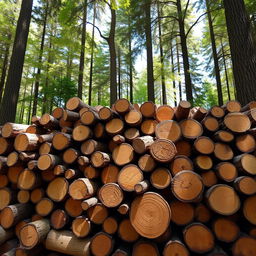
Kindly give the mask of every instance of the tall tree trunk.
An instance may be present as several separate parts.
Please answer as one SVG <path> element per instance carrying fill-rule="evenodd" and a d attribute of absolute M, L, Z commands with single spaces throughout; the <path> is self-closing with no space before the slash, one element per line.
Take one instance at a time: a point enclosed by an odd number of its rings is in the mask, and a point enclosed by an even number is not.
<path fill-rule="evenodd" d="M 171 68 L 173 76 L 174 76 L 175 69 L 174 66 L 174 55 L 173 50 L 173 46 L 171 43 L 171 62 L 172 68 Z M 174 105 L 177 106 L 177 102 L 176 87 L 175 78 L 173 78 L 173 91 L 174 101 Z"/>
<path fill-rule="evenodd" d="M 153 63 L 152 43 L 152 39 L 151 22 L 151 0 L 144 0 L 145 2 L 145 7 L 144 5 L 145 11 L 145 30 L 146 40 L 147 60 L 147 89 L 148 99 L 150 101 L 155 102 L 155 97 L 154 82 Z"/>
<path fill-rule="evenodd" d="M 187 100 L 193 104 L 192 82 L 191 80 L 190 69 L 189 58 L 188 54 L 187 39 L 185 31 L 185 26 L 182 9 L 180 0 L 177 0 L 177 5 L 178 19 L 180 36 L 182 52 L 183 62 L 183 66 L 185 78 L 185 88 L 186 96 Z"/>
<path fill-rule="evenodd" d="M 119 46 L 118 48 L 118 97 L 120 100 L 121 96 L 121 51 Z"/>
<path fill-rule="evenodd" d="M 129 56 L 129 78 L 130 94 L 130 102 L 133 103 L 133 68 L 132 51 L 132 39 L 131 22 L 130 17 L 129 15 L 128 22 L 128 27 L 129 33 L 128 37 L 129 43 L 129 54 L 128 52 Z"/>
<path fill-rule="evenodd" d="M 25 87 L 24 89 L 22 103 L 20 116 L 19 123 L 23 123 L 25 108 L 25 99 L 27 91 L 27 83 L 25 83 Z"/>
<path fill-rule="evenodd" d="M 27 117 L 27 124 L 30 124 L 31 116 L 32 105 L 33 99 L 34 84 L 34 81 L 33 81 L 31 86 L 30 95 L 30 100 L 28 112 Z M 35 73 L 35 69 L 34 72 L 32 73 Z"/>
<path fill-rule="evenodd" d="M 180 55 L 179 50 L 179 43 L 177 39 L 176 40 L 176 49 L 177 61 L 177 65 L 179 80 L 178 84 L 179 90 L 179 100 L 182 101 L 182 86 L 180 78 L 181 77 L 180 68 L 180 58 L 179 53 Z"/>
<path fill-rule="evenodd" d="M 159 4 L 159 2 L 157 2 L 157 8 L 159 20 L 158 23 L 159 41 L 160 55 L 161 69 L 161 73 L 162 91 L 162 98 L 163 104 L 167 104 L 166 91 L 165 75 L 164 62 L 164 56 L 162 40 L 162 34 L 161 21 L 160 16 L 161 18 L 161 12 Z"/>
<path fill-rule="evenodd" d="M 116 12 L 113 6 L 111 4 L 111 26 L 109 36 L 107 39 L 108 45 L 109 45 L 110 57 L 110 106 L 112 106 L 117 99 L 117 66 L 116 55 L 115 38 L 116 18 Z"/>
<path fill-rule="evenodd" d="M 0 109 L 0 124 L 10 121 L 11 122 L 15 122 L 16 110 L 19 95 L 20 85 L 21 81 L 25 55 L 26 47 L 28 36 L 32 10 L 33 0 L 23 0 L 21 6 L 19 18 L 17 24 L 16 32 L 14 42 L 10 64 L 4 94 Z"/>
<path fill-rule="evenodd" d="M 95 31 L 95 27 L 96 11 L 96 5 L 94 4 L 93 20 L 92 37 L 91 53 L 90 66 L 89 84 L 89 89 L 88 96 L 89 94 L 88 100 L 88 104 L 91 105 L 92 99 L 92 89 L 93 73 L 93 69 L 94 53 L 94 43 Z"/>
<path fill-rule="evenodd" d="M 234 0 L 224 0 L 225 13 L 226 17 L 226 21 L 229 39 L 232 63 L 237 95 L 237 99 L 244 105 L 250 101 L 256 100 L 256 47 L 252 32 L 252 26 L 246 11 L 244 1 L 240 0 L 232 1 Z"/>
<path fill-rule="evenodd" d="M 221 80 L 220 71 L 218 59 L 217 50 L 216 45 L 215 36 L 212 19 L 211 12 L 211 10 L 209 0 L 206 0 L 206 4 L 208 20 L 210 35 L 211 40 L 212 52 L 214 63 L 214 69 L 216 81 L 218 96 L 218 103 L 221 107 L 223 104 L 223 98 Z"/>
<path fill-rule="evenodd" d="M 46 30 L 47 21 L 48 13 L 49 1 L 47 0 L 46 2 L 46 6 L 45 11 L 43 23 L 43 28 L 41 40 L 40 47 L 40 51 L 38 61 L 38 67 L 36 77 L 34 92 L 34 96 L 33 107 L 32 115 L 36 115 L 37 111 L 38 100 L 39 86 L 41 70 L 42 61 L 44 46 Z"/>
<path fill-rule="evenodd" d="M 79 67 L 78 84 L 78 97 L 82 99 L 83 89 L 83 81 L 84 67 L 85 49 L 86 33 L 86 29 L 87 11 L 87 0 L 85 0 L 84 3 L 83 9 L 82 30 L 81 43 L 80 58 Z"/>
<path fill-rule="evenodd" d="M 5 48 L 4 57 L 3 62 L 1 75 L 0 82 L 0 103 L 1 103 L 3 91 L 4 89 L 4 87 L 6 76 L 8 64 L 9 54 L 10 50 L 9 52 L 11 41 L 10 43 L 11 37 L 11 33 L 9 33 L 8 36 L 8 41 Z"/>

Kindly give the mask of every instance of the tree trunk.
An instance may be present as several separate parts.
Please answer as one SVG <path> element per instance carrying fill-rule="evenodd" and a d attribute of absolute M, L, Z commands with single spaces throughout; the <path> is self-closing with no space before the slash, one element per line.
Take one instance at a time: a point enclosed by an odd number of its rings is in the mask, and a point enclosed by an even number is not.
<path fill-rule="evenodd" d="M 48 0 L 46 2 L 46 6 L 43 23 L 43 30 L 41 39 L 40 50 L 38 61 L 38 67 L 36 77 L 34 92 L 34 97 L 32 114 L 33 116 L 36 115 L 37 111 L 38 100 L 39 86 L 40 77 L 41 71 L 42 59 L 43 55 L 44 45 L 46 30 L 47 19 L 48 13 L 48 9 L 49 5 Z"/>
<path fill-rule="evenodd" d="M 185 88 L 187 101 L 189 101 L 192 105 L 193 103 L 192 82 L 191 80 L 190 69 L 189 58 L 188 54 L 187 39 L 185 31 L 185 27 L 182 9 L 180 0 L 177 0 L 177 6 L 178 18 L 179 28 L 181 43 L 182 52 L 183 60 L 183 66 L 185 78 Z"/>
<path fill-rule="evenodd" d="M 118 97 L 120 100 L 121 96 L 121 51 L 119 45 L 118 47 Z"/>
<path fill-rule="evenodd" d="M 132 53 L 132 39 L 131 26 L 130 15 L 128 21 L 129 36 L 128 34 L 129 38 L 129 68 L 129 78 L 130 94 L 130 102 L 133 103 L 133 70 Z"/>
<path fill-rule="evenodd" d="M 212 48 L 212 52 L 214 63 L 214 68 L 216 81 L 218 96 L 218 103 L 221 107 L 223 104 L 222 86 L 221 83 L 220 71 L 219 67 L 217 51 L 216 46 L 215 36 L 212 19 L 211 12 L 211 10 L 209 0 L 206 0 L 206 4 L 208 20 L 209 27 L 210 33 L 211 42 Z"/>
<path fill-rule="evenodd" d="M 115 40 L 115 36 L 116 20 L 116 13 L 115 9 L 111 6 L 111 26 L 109 36 L 107 40 L 108 42 L 110 54 L 110 107 L 117 99 L 117 68 Z"/>
<path fill-rule="evenodd" d="M 177 65 L 179 78 L 180 78 L 181 75 L 180 70 L 180 63 L 179 48 L 179 44 L 177 39 L 176 41 L 176 49 L 177 61 Z M 181 80 L 179 79 L 179 84 L 178 82 L 179 90 L 179 100 L 182 101 L 182 89 Z"/>
<path fill-rule="evenodd" d="M 88 104 L 91 105 L 92 93 L 92 85 L 93 73 L 93 69 L 94 53 L 94 44 L 95 28 L 96 11 L 96 7 L 94 3 L 93 21 L 92 36 L 91 55 L 90 64 L 90 69 L 89 86 L 89 91 Z"/>
<path fill-rule="evenodd" d="M 174 106 L 177 106 L 177 102 L 176 87 L 175 78 L 173 78 L 173 90 L 174 102 Z M 171 58 L 172 72 L 173 76 L 175 71 L 174 64 L 174 55 L 173 50 L 173 46 L 171 43 Z M 165 102 L 164 104 L 166 104 Z"/>
<path fill-rule="evenodd" d="M 161 12 L 159 4 L 159 2 L 157 2 L 157 8 L 159 20 L 158 23 L 159 41 L 160 55 L 161 69 L 161 73 L 162 91 L 162 100 L 163 104 L 167 104 L 166 91 L 165 75 L 164 62 L 164 56 L 162 40 L 162 36 L 161 21 L 160 16 L 161 18 Z M 172 52 L 172 47 L 171 50 Z M 174 82 L 175 84 L 175 81 Z"/>
<path fill-rule="evenodd" d="M 30 95 L 30 99 L 29 108 L 27 116 L 27 124 L 30 124 L 31 116 L 32 105 L 33 99 L 32 101 L 33 96 L 34 86 L 34 80 L 31 85 Z M 34 72 L 35 74 L 35 69 Z"/>
<path fill-rule="evenodd" d="M 10 121 L 14 123 L 16 114 L 16 110 L 19 94 L 21 80 L 25 54 L 31 16 L 33 0 L 23 0 L 21 6 L 19 18 L 17 24 L 16 32 L 10 64 L 5 90 L 2 102 L 0 109 L 0 124 Z"/>
<path fill-rule="evenodd" d="M 1 103 L 3 91 L 5 82 L 7 69 L 8 65 L 9 54 L 10 42 L 11 38 L 11 34 L 9 32 L 8 37 L 8 44 L 7 42 L 4 54 L 4 58 L 2 68 L 2 70 L 0 82 L 0 103 Z"/>
<path fill-rule="evenodd" d="M 81 44 L 80 57 L 79 69 L 78 84 L 78 97 L 82 99 L 83 87 L 83 80 L 84 64 L 85 50 L 86 32 L 86 28 L 87 10 L 87 0 L 84 1 L 83 14 L 83 18 L 82 23 L 83 21 L 82 28 Z"/>
<path fill-rule="evenodd" d="M 23 123 L 25 108 L 25 99 L 27 91 L 27 83 L 25 83 L 25 87 L 24 89 L 22 103 L 20 117 L 19 122 L 22 123 Z"/>
<path fill-rule="evenodd" d="M 224 0 L 225 13 L 231 54 L 231 57 L 233 65 L 233 70 L 236 88 L 238 102 L 239 100 L 242 105 L 244 105 L 251 101 L 255 100 L 256 96 L 256 92 L 255 88 L 256 84 L 256 49 L 255 42 L 253 38 L 251 23 L 248 15 L 246 11 L 244 1 L 242 0 L 233 1 L 231 0 Z"/>
<path fill-rule="evenodd" d="M 144 4 L 145 12 L 145 30 L 146 40 L 147 60 L 147 76 L 148 100 L 154 102 L 155 102 L 154 82 L 153 63 L 152 43 L 151 23 L 151 0 L 145 0 L 145 6 Z"/>

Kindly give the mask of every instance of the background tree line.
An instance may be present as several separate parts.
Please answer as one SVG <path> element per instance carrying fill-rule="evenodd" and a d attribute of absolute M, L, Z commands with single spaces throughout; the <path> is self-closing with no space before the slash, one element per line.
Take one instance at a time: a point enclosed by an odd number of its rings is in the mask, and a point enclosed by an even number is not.
<path fill-rule="evenodd" d="M 208 107 L 217 104 L 221 105 L 228 100 L 237 99 L 243 104 L 256 99 L 256 2 L 252 0 L 172 0 L 62 0 L 0 0 L 0 122 L 10 121 L 29 122 L 32 115 L 38 115 L 44 112 L 50 112 L 55 106 L 63 106 L 67 99 L 76 95 L 92 105 L 110 105 L 118 98 L 126 97 L 132 102 L 140 103 L 149 100 L 158 103 L 176 105 L 180 100 L 185 99 L 196 105 Z M 146 69 L 136 70 L 136 62 L 140 61 L 140 55 L 146 58 Z"/>

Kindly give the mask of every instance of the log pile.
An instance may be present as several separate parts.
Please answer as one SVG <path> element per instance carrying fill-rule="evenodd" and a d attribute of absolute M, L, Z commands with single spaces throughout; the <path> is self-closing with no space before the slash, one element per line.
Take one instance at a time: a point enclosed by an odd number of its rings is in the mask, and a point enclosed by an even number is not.
<path fill-rule="evenodd" d="M 256 256 L 256 102 L 252 102 L 243 107 L 236 101 L 231 101 L 223 106 L 214 106 L 209 110 L 199 107 L 192 108 L 189 102 L 181 101 L 175 109 L 166 105 L 158 106 L 151 102 L 133 105 L 125 99 L 118 100 L 112 108 L 99 106 L 95 107 L 88 106 L 75 96 L 68 101 L 65 108 L 56 108 L 51 115 L 46 113 L 41 117 L 33 116 L 31 125 L 7 123 L 2 126 L 0 144 L 0 254 L 5 256 L 52 255 L 138 256 L 215 255 Z"/>

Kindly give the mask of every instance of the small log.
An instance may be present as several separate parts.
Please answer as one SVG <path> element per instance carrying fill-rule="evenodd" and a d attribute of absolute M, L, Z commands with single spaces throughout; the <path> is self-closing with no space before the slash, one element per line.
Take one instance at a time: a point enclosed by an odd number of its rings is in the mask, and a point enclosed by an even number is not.
<path fill-rule="evenodd" d="M 221 142 L 228 143 L 234 140 L 234 136 L 231 132 L 223 130 L 221 130 L 217 131 L 214 135 L 214 140 L 217 141 Z"/>
<path fill-rule="evenodd" d="M 256 180 L 254 178 L 247 176 L 241 176 L 237 178 L 236 178 L 234 182 L 234 188 L 240 193 L 248 196 L 253 195 L 256 193 Z"/>
<path fill-rule="evenodd" d="M 170 165 L 170 169 L 173 176 L 174 175 L 181 171 L 186 170 L 191 170 L 191 172 L 194 168 L 193 165 L 193 162 L 187 157 L 183 155 L 177 155 L 171 163 Z"/>
<path fill-rule="evenodd" d="M 149 101 L 148 102 L 144 102 L 140 107 L 140 111 L 143 116 L 147 118 L 150 118 L 155 117 L 156 110 L 156 106 L 153 102 Z"/>
<path fill-rule="evenodd" d="M 207 170 L 209 171 L 205 171 L 201 173 L 201 178 L 202 176 L 203 183 L 205 187 L 209 188 L 217 184 L 218 183 L 218 179 L 215 172 L 212 170 Z"/>
<path fill-rule="evenodd" d="M 55 154 L 56 152 L 57 151 L 53 148 L 53 144 L 48 142 L 44 142 L 46 143 L 41 144 L 39 148 L 39 155 L 48 154 Z"/>
<path fill-rule="evenodd" d="M 182 141 L 179 141 L 175 143 L 177 151 L 177 155 L 183 155 L 189 157 L 191 156 L 192 148 L 192 147 L 190 143 L 190 142 L 184 140 L 180 140 Z"/>
<path fill-rule="evenodd" d="M 115 135 L 112 139 L 114 143 L 119 144 L 126 142 L 125 141 L 125 137 L 121 135 L 117 134 L 118 135 Z"/>
<path fill-rule="evenodd" d="M 141 194 L 146 192 L 149 188 L 150 187 L 150 183 L 146 180 L 140 182 L 136 184 L 135 183 L 134 190 L 137 194 Z"/>
<path fill-rule="evenodd" d="M 112 158 L 115 164 L 119 166 L 121 166 L 131 163 L 134 158 L 134 151 L 133 147 L 129 144 L 125 143 L 122 143 L 116 147 L 112 153 Z"/>
<path fill-rule="evenodd" d="M 135 198 L 132 203 L 131 207 L 130 216 L 130 220 L 133 227 L 141 236 L 152 239 L 158 237 L 164 233 L 167 229 L 170 223 L 171 215 L 171 211 L 169 205 L 162 196 L 156 193 L 152 192 L 147 192 L 142 195 Z M 151 216 L 150 218 L 143 218 L 149 211 Z M 159 221 L 151 221 L 155 219 Z"/>
<path fill-rule="evenodd" d="M 143 174 L 141 170 L 139 169 L 137 165 L 130 164 L 125 166 L 121 169 L 121 170 L 118 175 L 118 183 L 121 188 L 125 191 L 130 191 L 128 192 L 134 191 L 134 186 L 143 180 Z"/>
<path fill-rule="evenodd" d="M 232 248 L 232 255 L 246 255 L 244 256 L 251 255 L 256 255 L 256 239 L 251 237 L 245 236 L 240 236 L 233 245 Z"/>
<path fill-rule="evenodd" d="M 121 119 L 117 118 L 113 118 L 115 119 L 112 119 L 106 123 L 105 129 L 107 133 L 113 136 L 117 134 L 121 134 L 124 128 L 124 123 Z"/>
<path fill-rule="evenodd" d="M 126 218 L 121 221 L 118 227 L 118 234 L 121 239 L 126 242 L 131 243 L 132 243 L 138 240 L 140 236 L 133 227 L 130 221 L 130 219 Z"/>
<path fill-rule="evenodd" d="M 80 117 L 79 113 L 72 111 L 68 110 L 64 110 L 63 112 L 63 116 L 61 117 L 65 120 L 63 121 L 71 122 L 75 122 L 79 120 L 80 118 Z"/>
<path fill-rule="evenodd" d="M 17 185 L 19 189 L 30 190 L 34 189 L 40 186 L 41 186 L 41 178 L 39 174 L 35 172 L 28 169 L 25 169 L 20 173 L 18 178 Z"/>
<path fill-rule="evenodd" d="M 180 225 L 182 226 L 190 224 L 193 221 L 195 214 L 194 208 L 192 204 L 180 202 L 180 201 L 175 200 L 170 203 L 170 205 L 172 216 L 171 221 L 175 223 L 176 225 Z"/>
<path fill-rule="evenodd" d="M 94 206 L 98 203 L 98 198 L 96 197 L 92 197 L 88 199 L 87 199 L 83 201 L 82 200 L 81 206 L 84 211 L 86 211 L 90 208 Z"/>
<path fill-rule="evenodd" d="M 154 170 L 156 166 L 156 163 L 154 159 L 151 155 L 147 154 L 145 154 L 140 157 L 138 161 L 138 165 L 141 170 L 145 172 L 150 172 Z"/>
<path fill-rule="evenodd" d="M 222 180 L 226 182 L 231 182 L 235 180 L 237 178 L 238 174 L 237 169 L 234 164 L 233 164 L 229 162 L 221 162 L 215 167 L 217 175 L 221 180 Z"/>
<path fill-rule="evenodd" d="M 80 178 L 76 180 L 69 186 L 69 194 L 73 199 L 77 200 L 81 200 L 89 198 L 93 196 L 96 192 L 96 187 L 95 183 L 86 178 Z"/>
<path fill-rule="evenodd" d="M 6 229 L 10 228 L 14 226 L 20 221 L 24 219 L 26 219 L 30 217 L 32 212 L 32 208 L 31 205 L 27 204 L 17 204 L 13 205 L 10 205 L 4 208 L 1 213 L 1 226 Z"/>
<path fill-rule="evenodd" d="M 191 106 L 190 102 L 186 101 L 180 101 L 178 106 L 175 112 L 175 116 L 178 121 L 188 118 L 190 111 Z"/>
<path fill-rule="evenodd" d="M 114 107 L 115 111 L 121 115 L 123 115 L 128 112 L 128 111 L 132 109 L 132 106 L 130 102 L 126 99 L 122 98 L 123 99 L 119 99 L 115 102 Z"/>
<path fill-rule="evenodd" d="M 198 153 L 203 154 L 212 154 L 214 150 L 215 145 L 214 144 L 214 143 L 210 138 L 205 136 L 201 136 L 196 139 L 194 143 L 194 148 Z"/>
<path fill-rule="evenodd" d="M 256 218 L 255 214 L 256 208 L 256 195 L 246 198 L 246 200 L 244 201 L 243 208 L 243 214 L 244 216 L 251 224 L 256 225 Z"/>
<path fill-rule="evenodd" d="M 187 139 L 195 139 L 202 135 L 203 131 L 203 128 L 199 122 L 193 119 L 185 119 L 179 123 L 183 137 Z"/>
<path fill-rule="evenodd" d="M 98 168 L 92 167 L 94 166 L 88 165 L 90 166 L 87 166 L 83 168 L 82 169 L 84 176 L 89 179 L 94 179 L 99 177 L 101 172 L 100 172 Z M 81 171 L 81 168 L 80 169 Z"/>
<path fill-rule="evenodd" d="M 73 169 L 69 168 L 65 171 L 64 176 L 67 180 L 68 180 L 80 178 L 82 175 L 81 176 L 81 171 L 77 169 Z"/>
<path fill-rule="evenodd" d="M 15 151 L 13 152 L 12 152 L 8 155 L 7 159 L 7 163 L 6 161 L 8 167 L 11 167 L 17 165 L 21 165 L 22 163 L 20 159 L 19 158 L 19 154 Z"/>
<path fill-rule="evenodd" d="M 219 128 L 219 123 L 217 119 L 211 116 L 206 116 L 201 122 L 201 123 L 203 126 L 205 131 L 210 132 L 208 133 L 213 133 L 217 131 Z"/>
<path fill-rule="evenodd" d="M 141 130 L 143 134 L 148 135 L 152 135 L 152 137 L 155 133 L 156 127 L 158 123 L 156 120 L 152 119 L 146 119 L 148 120 L 144 120 L 141 125 Z"/>
<path fill-rule="evenodd" d="M 139 137 L 135 138 L 132 142 L 132 145 L 136 153 L 141 154 L 145 153 L 150 147 L 153 144 L 154 140 L 152 136 L 141 136 L 143 137 Z"/>
<path fill-rule="evenodd" d="M 63 165 L 57 165 L 55 166 L 53 171 L 55 176 L 57 176 L 64 175 L 64 174 L 67 169 L 67 167 Z"/>
<path fill-rule="evenodd" d="M 220 160 L 223 161 L 231 160 L 234 156 L 233 150 L 232 149 L 229 145 L 222 143 L 217 142 L 216 144 L 215 142 L 215 146 L 214 153 L 215 157 Z"/>
<path fill-rule="evenodd" d="M 62 157 L 63 161 L 67 164 L 73 164 L 77 159 L 80 156 L 80 152 L 77 150 L 73 148 L 69 148 L 65 150 Z"/>
<path fill-rule="evenodd" d="M 54 108 L 52 112 L 52 116 L 57 119 L 58 119 L 62 118 L 64 111 L 64 109 L 60 107 L 56 107 L 58 108 Z"/>
<path fill-rule="evenodd" d="M 85 156 L 89 156 L 90 155 L 96 151 L 105 151 L 106 149 L 105 143 L 104 145 L 103 143 L 93 140 L 94 139 L 90 139 L 86 140 L 86 141 L 82 143 L 81 147 L 81 151 Z"/>
<path fill-rule="evenodd" d="M 183 202 L 196 202 L 202 195 L 202 194 L 204 187 L 202 179 L 198 174 L 192 171 L 181 171 L 174 176 L 171 183 L 171 188 L 174 195 L 177 199 Z"/>
<path fill-rule="evenodd" d="M 44 196 L 45 194 L 45 190 L 41 188 L 37 188 L 33 190 L 32 191 L 30 197 L 31 202 L 35 204 L 39 202 Z"/>
<path fill-rule="evenodd" d="M 255 151 L 256 147 L 256 142 L 254 138 L 255 137 L 250 134 L 243 134 L 245 135 L 241 135 L 237 137 L 236 138 L 236 145 L 237 149 L 243 153 L 249 153 Z"/>
<path fill-rule="evenodd" d="M 132 256 L 150 255 L 151 256 L 158 256 L 160 255 L 158 249 L 157 245 L 154 243 L 147 241 L 145 241 L 141 240 L 133 245 L 133 247 Z"/>
<path fill-rule="evenodd" d="M 53 211 L 54 207 L 54 205 L 52 201 L 48 198 L 43 198 L 36 204 L 35 209 L 37 214 L 43 217 L 47 216 Z"/>
<path fill-rule="evenodd" d="M 55 202 L 60 202 L 64 200 L 68 193 L 69 184 L 68 183 L 66 179 L 61 177 L 56 177 L 58 178 L 53 179 L 49 184 L 47 188 L 46 192 L 49 198 L 51 199 Z"/>
<path fill-rule="evenodd" d="M 214 117 L 218 119 L 221 119 L 223 116 L 224 118 L 225 112 L 220 106 L 213 106 L 209 111 L 208 113 Z"/>
<path fill-rule="evenodd" d="M 58 156 L 50 154 L 43 154 L 45 155 L 41 155 L 38 160 L 38 168 L 43 171 L 47 170 L 52 169 L 61 162 L 61 160 Z"/>
<path fill-rule="evenodd" d="M 78 125 L 73 129 L 72 136 L 75 141 L 80 141 L 78 142 L 84 141 L 92 137 L 92 133 L 91 129 L 87 126 L 80 124 L 82 125 Z"/>
<path fill-rule="evenodd" d="M 177 239 L 173 238 L 174 239 L 169 240 L 164 247 L 163 254 L 163 256 L 175 256 L 177 255 L 188 256 L 190 255 L 189 252 L 184 243 Z"/>
<path fill-rule="evenodd" d="M 39 121 L 42 126 L 47 129 L 54 130 L 59 128 L 59 121 L 55 118 L 49 114 L 45 113 L 40 119 Z"/>
<path fill-rule="evenodd" d="M 109 215 L 108 208 L 106 208 L 103 204 L 99 203 L 98 203 L 94 206 L 89 208 L 87 211 L 88 216 L 91 222 L 98 225 L 103 224 L 104 221 L 108 216 Z"/>
<path fill-rule="evenodd" d="M 0 188 L 3 188 L 8 186 L 9 181 L 7 175 L 4 174 L 0 174 Z"/>
<path fill-rule="evenodd" d="M 215 220 L 212 226 L 213 227 L 213 231 L 215 234 L 216 238 L 220 241 L 227 243 L 229 243 L 233 242 L 238 238 L 240 233 L 240 229 L 238 225 L 233 221 L 227 218 L 220 217 Z"/>
<path fill-rule="evenodd" d="M 1 155 L 6 155 L 10 153 L 14 150 L 13 145 L 13 141 L 12 139 L 8 139 L 1 137 L 0 138 L 0 155 L 3 156 Z"/>
<path fill-rule="evenodd" d="M 98 113 L 99 117 L 102 121 L 108 121 L 116 117 L 118 117 L 118 114 L 113 110 L 107 107 L 102 107 L 99 111 Z"/>
<path fill-rule="evenodd" d="M 105 125 L 101 123 L 97 123 L 94 127 L 93 132 L 95 138 L 98 139 L 102 139 L 106 138 L 106 134 Z"/>
<path fill-rule="evenodd" d="M 248 116 L 242 113 L 230 113 L 226 115 L 223 122 L 224 127 L 235 133 L 241 133 L 245 132 L 249 130 L 251 126 L 251 124 L 250 120 Z"/>
<path fill-rule="evenodd" d="M 189 118 L 195 119 L 195 120 L 199 121 L 199 122 L 203 120 L 206 115 L 208 111 L 205 108 L 201 107 L 195 107 L 191 109 L 190 112 Z"/>
<path fill-rule="evenodd" d="M 75 200 L 72 198 L 68 198 L 65 203 L 65 210 L 69 216 L 73 217 L 74 218 L 75 218 L 81 215 L 83 211 L 82 207 L 81 206 L 82 201 L 80 200 Z"/>
<path fill-rule="evenodd" d="M 54 133 L 53 132 L 48 134 L 39 135 L 39 142 L 41 143 L 48 142 L 52 142 L 53 136 L 54 138 Z"/>
<path fill-rule="evenodd" d="M 86 111 L 82 114 L 80 119 L 82 124 L 90 126 L 91 125 L 93 125 L 100 120 L 99 119 L 98 113 L 92 110 L 87 110 L 89 111 Z"/>
<path fill-rule="evenodd" d="M 175 142 L 179 140 L 181 136 L 182 135 L 180 126 L 179 125 L 176 121 L 170 120 L 164 120 L 166 121 L 162 121 L 156 125 L 155 132 L 156 137 L 159 139 L 167 139 L 172 141 Z"/>
<path fill-rule="evenodd" d="M 242 112 L 256 108 L 256 101 L 252 101 L 250 102 L 246 105 L 242 107 L 241 112 Z"/>
<path fill-rule="evenodd" d="M 31 152 L 21 152 L 19 155 L 19 159 L 24 162 L 28 162 L 32 160 L 37 160 L 39 156 L 37 153 Z"/>
<path fill-rule="evenodd" d="M 7 174 L 8 178 L 9 181 L 14 184 L 17 184 L 19 175 L 24 169 L 22 166 L 16 165 L 18 166 L 14 165 L 16 166 L 9 167 L 8 170 Z"/>
<path fill-rule="evenodd" d="M 134 109 L 130 110 L 125 116 L 125 121 L 129 126 L 134 127 L 139 126 L 141 124 L 142 120 L 142 116 L 141 112 L 138 111 Z"/>
<path fill-rule="evenodd" d="M 251 175 L 255 175 L 256 173 L 256 157 L 254 155 L 248 154 L 247 155 L 246 153 L 241 155 L 233 157 L 233 162 L 239 171 L 243 172 L 243 173 Z"/>
<path fill-rule="evenodd" d="M 201 223 L 193 223 L 188 226 L 187 226 L 183 232 L 184 241 L 191 251 L 202 254 L 210 251 L 214 248 L 215 244 L 214 237 L 212 233 L 206 226 Z"/>
<path fill-rule="evenodd" d="M 110 161 L 110 157 L 107 153 L 99 151 L 94 152 L 91 156 L 91 159 L 90 159 L 93 166 L 96 168 L 104 167 L 108 165 Z"/>
<path fill-rule="evenodd" d="M 77 112 L 81 109 L 86 107 L 90 107 L 82 101 L 79 97 L 73 97 L 69 99 L 66 104 L 66 108 L 71 111 L 75 111 Z"/>
<path fill-rule="evenodd" d="M 174 110 L 171 106 L 167 105 L 163 105 L 159 107 L 158 107 L 156 111 L 156 118 L 158 122 L 164 121 L 167 120 L 172 120 L 174 116 Z"/>
<path fill-rule="evenodd" d="M 172 177 L 171 174 L 167 168 L 161 167 L 159 167 L 153 171 L 150 176 L 150 182 L 154 188 L 155 187 L 157 189 L 164 189 L 168 187 L 170 185 Z"/>
<path fill-rule="evenodd" d="M 110 235 L 112 235 L 116 233 L 118 229 L 118 223 L 115 217 L 109 217 L 105 219 L 103 225 L 102 224 L 103 231 L 109 234 Z"/>
<path fill-rule="evenodd" d="M 9 123 L 5 123 L 2 128 L 1 130 L 1 134 L 4 138 L 8 138 L 15 137 L 19 134 L 21 133 L 25 133 L 27 128 L 30 126 L 28 125 L 23 124 Z"/>
<path fill-rule="evenodd" d="M 130 128 L 126 129 L 124 133 L 125 139 L 128 139 L 126 140 L 131 141 L 136 138 L 140 136 L 140 133 L 138 129 L 136 128 Z"/>
<path fill-rule="evenodd" d="M 199 169 L 205 171 L 205 170 L 209 170 L 211 169 L 213 165 L 213 161 L 212 161 L 211 157 L 210 157 L 206 155 L 198 155 L 194 160 L 195 166 Z"/>
<path fill-rule="evenodd" d="M 44 128 L 36 125 L 31 125 L 26 129 L 26 133 L 33 134 L 38 134 L 36 135 L 43 134 L 44 134 L 48 131 Z"/>
<path fill-rule="evenodd" d="M 123 192 L 119 185 L 115 183 L 109 183 L 105 184 L 99 189 L 98 194 L 99 199 L 105 206 L 109 208 L 116 207 L 119 205 L 120 205 L 124 198 Z"/>
<path fill-rule="evenodd" d="M 125 215 L 128 214 L 129 210 L 130 210 L 130 206 L 128 204 L 124 203 L 125 204 L 121 204 L 118 208 L 117 210 L 121 215 Z"/>
<path fill-rule="evenodd" d="M 110 164 L 104 168 L 103 169 L 101 173 L 101 180 L 103 184 L 112 183 L 116 183 L 118 179 L 119 168 L 116 166 L 112 164 Z"/>
<path fill-rule="evenodd" d="M 90 244 L 90 240 L 88 239 L 79 239 L 70 231 L 59 231 L 51 230 L 48 234 L 45 243 L 45 248 L 49 250 L 58 252 L 75 256 L 89 256 L 90 254 L 90 247 L 89 249 Z"/>
<path fill-rule="evenodd" d="M 212 215 L 208 207 L 207 207 L 203 204 L 201 203 L 197 205 L 195 209 L 195 220 L 202 223 L 206 223 L 209 222 L 212 216 Z"/>
<path fill-rule="evenodd" d="M 74 219 L 72 223 L 72 231 L 77 238 L 84 238 L 89 235 L 89 234 L 91 230 L 91 223 L 89 219 L 84 216 L 79 216 Z"/>
<path fill-rule="evenodd" d="M 232 101 L 229 101 L 224 105 L 222 107 L 224 110 L 225 111 L 229 113 L 238 112 L 240 112 L 242 107 L 241 108 L 241 104 L 238 101 L 234 100 L 230 100 Z"/>
<path fill-rule="evenodd" d="M 16 200 L 17 194 L 9 188 L 7 187 L 3 188 L 1 188 L 0 191 L 0 211 L 2 210 L 10 204 L 14 203 Z"/>
<path fill-rule="evenodd" d="M 66 226 L 69 221 L 69 217 L 67 213 L 64 210 L 60 209 L 56 209 L 56 210 L 52 212 L 50 219 L 51 226 L 56 230 L 58 230 L 62 229 Z"/>
<path fill-rule="evenodd" d="M 114 239 L 108 234 L 103 232 L 99 232 L 94 235 L 91 240 L 90 249 L 93 255 L 96 256 L 111 255 L 109 254 L 113 251 L 114 245 Z"/>
<path fill-rule="evenodd" d="M 214 211 L 219 214 L 228 216 L 233 214 L 237 212 L 239 210 L 240 206 L 240 200 L 237 194 L 233 188 L 227 185 L 223 184 L 213 185 L 210 189 L 208 189 L 206 193 L 206 197 L 209 207 Z"/>

